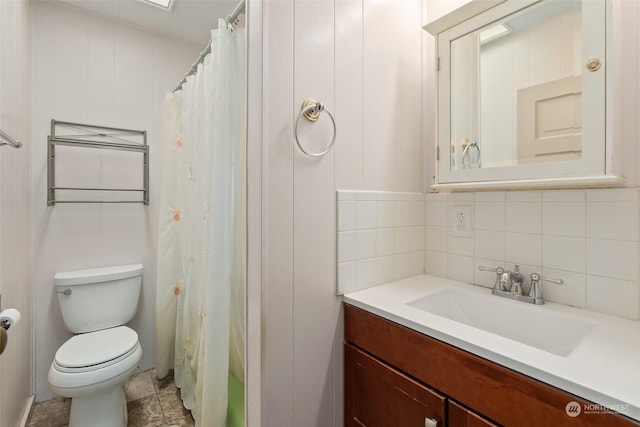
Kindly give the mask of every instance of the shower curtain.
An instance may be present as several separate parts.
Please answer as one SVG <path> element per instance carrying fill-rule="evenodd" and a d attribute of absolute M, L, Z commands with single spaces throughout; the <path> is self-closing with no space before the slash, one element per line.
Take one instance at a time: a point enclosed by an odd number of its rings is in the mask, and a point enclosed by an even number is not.
<path fill-rule="evenodd" d="M 164 127 L 159 206 L 159 232 L 157 266 L 156 313 L 156 367 L 159 378 L 165 377 L 173 367 L 176 385 L 180 388 L 184 406 L 192 411 L 197 426 L 225 427 L 228 404 L 228 386 L 244 383 L 244 307 L 246 246 L 246 112 L 246 38 L 244 29 L 228 30 L 221 19 L 218 30 L 212 30 L 211 51 L 195 74 L 188 77 L 181 90 L 166 95 L 164 107 Z"/>

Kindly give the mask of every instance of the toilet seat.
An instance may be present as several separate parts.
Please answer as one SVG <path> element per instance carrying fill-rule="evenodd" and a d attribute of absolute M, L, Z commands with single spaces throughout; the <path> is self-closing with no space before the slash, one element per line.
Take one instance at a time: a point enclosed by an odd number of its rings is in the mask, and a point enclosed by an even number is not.
<path fill-rule="evenodd" d="M 136 332 L 125 326 L 116 327 L 73 336 L 59 348 L 55 355 L 54 364 L 60 372 L 86 372 L 105 368 L 127 358 L 135 351 L 138 345 L 138 336 Z"/>

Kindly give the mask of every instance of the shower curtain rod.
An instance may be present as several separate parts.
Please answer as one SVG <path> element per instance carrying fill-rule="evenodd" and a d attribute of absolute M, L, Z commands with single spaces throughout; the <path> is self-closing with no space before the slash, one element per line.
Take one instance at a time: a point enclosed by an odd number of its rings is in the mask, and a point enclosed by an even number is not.
<path fill-rule="evenodd" d="M 173 91 L 174 92 L 180 90 L 182 85 L 186 82 L 187 77 L 195 73 L 199 64 L 203 63 L 204 59 L 211 51 L 211 38 L 206 47 L 203 49 L 198 58 L 192 65 L 184 77 Z M 241 0 L 231 13 L 224 20 L 227 27 L 233 31 L 238 23 L 238 18 L 240 14 L 245 12 L 246 6 L 246 0 Z"/>

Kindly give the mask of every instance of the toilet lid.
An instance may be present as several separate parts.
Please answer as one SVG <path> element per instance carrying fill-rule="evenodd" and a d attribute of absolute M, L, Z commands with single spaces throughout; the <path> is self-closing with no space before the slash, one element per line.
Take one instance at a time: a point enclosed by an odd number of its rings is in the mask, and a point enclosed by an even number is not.
<path fill-rule="evenodd" d="M 138 344 L 138 336 L 136 332 L 125 326 L 118 327 L 76 335 L 71 338 L 60 347 L 55 355 L 55 361 L 60 367 L 73 368 L 81 368 L 104 363 L 117 358 L 130 351 Z"/>

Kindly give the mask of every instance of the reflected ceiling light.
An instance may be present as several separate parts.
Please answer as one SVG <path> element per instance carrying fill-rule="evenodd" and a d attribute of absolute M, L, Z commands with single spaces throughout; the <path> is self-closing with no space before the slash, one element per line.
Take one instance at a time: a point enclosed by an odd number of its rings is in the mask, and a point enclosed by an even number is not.
<path fill-rule="evenodd" d="M 166 11 L 170 11 L 172 8 L 174 4 L 175 0 L 138 0 L 146 4 L 154 6 L 162 9 Z"/>
<path fill-rule="evenodd" d="M 480 31 L 480 44 L 490 41 L 492 41 L 509 33 L 510 29 L 506 25 L 502 24 L 498 24 L 485 30 Z"/>

